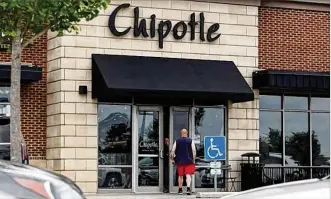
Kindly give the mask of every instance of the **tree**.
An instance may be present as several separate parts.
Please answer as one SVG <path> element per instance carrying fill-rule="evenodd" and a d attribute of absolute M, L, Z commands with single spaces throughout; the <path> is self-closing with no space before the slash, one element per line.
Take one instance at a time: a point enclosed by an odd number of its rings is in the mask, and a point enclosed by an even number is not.
<path fill-rule="evenodd" d="M 11 160 L 17 162 L 22 162 L 21 151 L 21 142 L 22 140 L 20 114 L 20 90 L 21 68 L 21 57 L 22 51 L 28 44 L 32 44 L 34 40 L 35 40 L 49 31 L 57 32 L 61 35 L 66 31 L 78 31 L 77 23 L 82 19 L 86 19 L 88 21 L 98 16 L 100 9 L 106 9 L 109 3 L 109 0 L 0 0 L 0 43 L 7 42 L 10 44 L 11 54 L 11 92 L 10 96 L 11 102 L 11 120 L 10 124 L 11 142 Z"/>
<path fill-rule="evenodd" d="M 327 159 L 321 152 L 321 145 L 319 142 L 316 132 L 312 130 L 312 137 L 310 137 L 309 132 L 292 132 L 285 137 L 285 154 L 290 157 L 301 165 L 304 166 L 310 166 L 310 140 L 312 144 L 312 160 L 314 165 L 323 165 L 327 164 Z M 263 159 L 268 159 L 269 153 L 282 153 L 283 149 L 283 145 L 282 134 L 279 129 L 275 129 L 269 128 L 269 133 L 264 137 L 260 137 L 260 151 Z"/>

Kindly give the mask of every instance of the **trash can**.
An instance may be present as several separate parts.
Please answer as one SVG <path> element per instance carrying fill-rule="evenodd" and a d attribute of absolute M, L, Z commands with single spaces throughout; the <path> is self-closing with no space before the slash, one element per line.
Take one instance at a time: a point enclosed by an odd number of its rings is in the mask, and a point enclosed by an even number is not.
<path fill-rule="evenodd" d="M 241 171 L 241 191 L 249 190 L 250 189 L 260 187 L 262 186 L 263 168 L 263 164 L 259 163 L 258 164 L 258 159 L 260 156 L 260 154 L 251 152 L 252 153 L 247 153 L 240 155 L 242 156 Z"/>

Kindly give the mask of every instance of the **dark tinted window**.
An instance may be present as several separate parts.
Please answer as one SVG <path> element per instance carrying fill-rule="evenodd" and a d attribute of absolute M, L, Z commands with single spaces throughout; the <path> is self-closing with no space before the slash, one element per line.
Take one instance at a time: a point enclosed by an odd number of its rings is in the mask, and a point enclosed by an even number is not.
<path fill-rule="evenodd" d="M 284 109 L 291 110 L 308 110 L 308 97 L 289 96 L 288 96 L 285 96 L 284 99 Z"/>
<path fill-rule="evenodd" d="M 281 109 L 281 96 L 267 95 L 260 95 L 259 104 L 260 108 L 263 109 Z"/>
<path fill-rule="evenodd" d="M 8 119 L 0 119 L 0 143 L 9 143 L 10 141 L 10 120 Z"/>
<path fill-rule="evenodd" d="M 10 96 L 10 87 L 0 87 L 0 102 L 9 102 Z"/>
<path fill-rule="evenodd" d="M 324 111 L 329 111 L 330 109 L 330 99 L 328 98 L 311 98 L 311 110 L 317 111 L 315 110 Z"/>
<path fill-rule="evenodd" d="M 330 117 L 329 113 L 312 113 L 312 118 L 311 116 L 313 134 L 312 135 L 312 152 L 313 166 L 319 166 L 323 165 L 325 166 L 330 164 Z"/>
<path fill-rule="evenodd" d="M 282 164 L 282 139 L 281 116 L 281 112 L 260 111 L 260 120 L 259 124 L 260 132 L 259 145 L 261 156 L 261 162 L 265 164 Z M 275 162 L 276 158 L 278 160 Z"/>
<path fill-rule="evenodd" d="M 99 143 L 98 141 L 99 149 L 99 165 L 132 165 L 131 157 L 132 159 L 132 144 L 131 121 L 131 107 L 123 105 L 98 105 L 98 123 Z"/>
<path fill-rule="evenodd" d="M 289 166 L 297 165 L 302 166 L 310 166 L 310 137 L 308 127 L 308 113 L 302 112 L 285 112 L 285 157 L 288 162 Z"/>

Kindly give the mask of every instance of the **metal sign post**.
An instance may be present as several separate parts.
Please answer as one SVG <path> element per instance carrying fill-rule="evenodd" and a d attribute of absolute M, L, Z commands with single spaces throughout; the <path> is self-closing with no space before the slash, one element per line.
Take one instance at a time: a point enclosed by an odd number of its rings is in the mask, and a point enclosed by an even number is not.
<path fill-rule="evenodd" d="M 212 161 L 214 162 L 210 162 L 211 172 L 210 171 L 211 175 L 214 175 L 214 189 L 216 193 L 217 191 L 217 179 L 218 175 L 221 175 L 221 162 L 217 162 L 217 160 Z"/>
<path fill-rule="evenodd" d="M 222 174 L 221 169 L 221 162 L 216 162 L 218 161 L 222 161 L 226 160 L 226 137 L 224 136 L 205 136 L 204 139 L 204 156 L 206 161 L 213 161 L 209 163 L 211 168 L 210 173 L 212 175 L 214 175 L 214 189 L 216 193 L 217 191 L 217 176 Z"/>
<path fill-rule="evenodd" d="M 215 172 L 214 179 L 214 191 L 217 192 L 217 172 Z M 214 161 L 215 163 L 216 166 L 216 160 Z"/>

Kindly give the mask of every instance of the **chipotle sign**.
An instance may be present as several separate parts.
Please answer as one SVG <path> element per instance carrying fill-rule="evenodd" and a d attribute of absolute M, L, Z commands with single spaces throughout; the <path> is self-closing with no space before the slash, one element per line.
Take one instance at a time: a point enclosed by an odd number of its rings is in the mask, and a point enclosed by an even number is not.
<path fill-rule="evenodd" d="M 199 40 L 204 41 L 212 42 L 218 39 L 221 34 L 217 32 L 221 26 L 217 23 L 210 25 L 205 35 L 205 20 L 204 13 L 201 12 L 199 15 L 199 20 L 196 20 L 196 12 L 187 17 L 191 20 L 187 23 L 181 21 L 174 23 L 168 20 L 163 20 L 156 24 L 156 15 L 152 14 L 150 17 L 150 22 L 151 23 L 147 24 L 146 19 L 139 20 L 139 7 L 134 7 L 134 21 L 131 27 L 126 27 L 124 31 L 119 31 L 116 26 L 116 18 L 119 11 L 126 8 L 130 7 L 130 4 L 120 4 L 110 15 L 108 24 L 109 28 L 113 35 L 118 36 L 123 36 L 127 34 L 132 30 L 134 37 L 138 37 L 141 35 L 146 38 L 150 37 L 151 38 L 158 37 L 159 48 L 163 49 L 164 40 L 170 33 L 172 29 L 173 33 L 173 37 L 177 40 L 183 39 L 186 35 L 189 28 L 190 34 L 189 36 L 191 41 L 196 39 L 195 35 L 196 31 L 195 30 L 197 25 L 199 28 Z M 150 28 L 147 31 L 147 25 Z"/>

